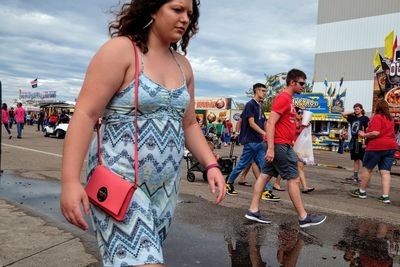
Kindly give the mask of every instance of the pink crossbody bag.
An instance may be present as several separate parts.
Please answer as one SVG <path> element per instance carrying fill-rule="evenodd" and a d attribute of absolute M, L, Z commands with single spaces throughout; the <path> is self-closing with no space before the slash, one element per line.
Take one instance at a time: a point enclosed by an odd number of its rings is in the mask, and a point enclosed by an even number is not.
<path fill-rule="evenodd" d="M 98 124 L 97 131 L 98 155 L 98 165 L 94 170 L 86 186 L 85 190 L 91 203 L 103 210 L 117 221 L 123 221 L 134 193 L 138 186 L 138 126 L 137 122 L 138 112 L 138 97 L 139 63 L 138 49 L 132 40 L 135 53 L 135 81 L 134 104 L 134 117 L 135 115 L 134 124 L 135 129 L 134 138 L 134 145 L 135 149 L 134 153 L 135 163 L 135 183 L 133 184 L 119 175 L 113 172 L 102 164 L 101 153 L 100 130 L 99 131 L 100 126 Z"/>

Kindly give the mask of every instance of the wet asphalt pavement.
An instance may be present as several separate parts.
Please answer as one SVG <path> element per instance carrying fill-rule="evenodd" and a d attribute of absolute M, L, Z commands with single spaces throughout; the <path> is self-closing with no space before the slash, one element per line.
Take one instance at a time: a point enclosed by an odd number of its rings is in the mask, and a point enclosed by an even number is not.
<path fill-rule="evenodd" d="M 239 267 L 256 266 L 399 266 L 400 254 L 400 227 L 365 219 L 358 219 L 353 217 L 328 214 L 328 220 L 322 225 L 304 230 L 300 230 L 294 215 L 286 215 L 274 213 L 267 214 L 274 222 L 270 225 L 264 225 L 248 222 L 243 218 L 244 210 L 217 206 L 199 197 L 181 194 L 174 223 L 170 233 L 165 243 L 164 250 L 167 266 L 235 266 Z M 15 178 L 12 174 L 5 172 L 0 179 L 0 193 L 1 197 L 27 208 L 63 229 L 71 231 L 83 238 L 87 251 L 95 253 L 97 249 L 92 231 L 86 233 L 68 225 L 59 211 L 59 199 L 60 185 L 59 181 Z"/>

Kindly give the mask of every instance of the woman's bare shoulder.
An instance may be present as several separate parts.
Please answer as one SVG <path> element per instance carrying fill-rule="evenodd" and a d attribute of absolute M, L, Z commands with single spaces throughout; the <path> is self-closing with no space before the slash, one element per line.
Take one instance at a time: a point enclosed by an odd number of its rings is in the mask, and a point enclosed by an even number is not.
<path fill-rule="evenodd" d="M 99 53 L 110 56 L 122 56 L 126 54 L 131 53 L 132 49 L 132 42 L 128 37 L 124 37 L 120 36 L 122 37 L 115 37 L 110 39 L 103 44 L 99 51 Z"/>
<path fill-rule="evenodd" d="M 179 62 L 183 68 L 184 71 L 187 79 L 188 81 L 192 79 L 193 77 L 193 73 L 191 65 L 188 59 L 183 55 L 175 51 L 174 52 L 176 57 Z"/>
<path fill-rule="evenodd" d="M 174 53 L 178 61 L 186 67 L 191 68 L 191 67 L 189 60 L 185 57 L 187 56 L 182 55 L 182 54 L 175 51 L 174 52 Z"/>

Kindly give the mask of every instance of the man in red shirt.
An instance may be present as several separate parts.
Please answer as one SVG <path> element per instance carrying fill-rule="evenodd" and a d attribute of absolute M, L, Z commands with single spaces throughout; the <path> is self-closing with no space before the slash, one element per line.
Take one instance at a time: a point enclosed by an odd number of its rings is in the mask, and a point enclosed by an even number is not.
<path fill-rule="evenodd" d="M 299 218 L 299 224 L 301 228 L 317 225 L 322 223 L 326 220 L 326 215 L 319 215 L 307 214 L 302 201 L 299 186 L 300 179 L 297 164 L 298 158 L 292 147 L 296 129 L 296 111 L 292 101 L 294 94 L 300 94 L 304 88 L 306 77 L 304 71 L 293 69 L 287 73 L 286 83 L 287 87 L 275 98 L 272 104 L 272 109 L 267 124 L 267 152 L 265 156 L 266 163 L 265 163 L 261 173 L 255 183 L 251 205 L 245 216 L 247 219 L 263 223 L 271 223 L 260 214 L 259 207 L 260 198 L 266 183 L 273 177 L 278 177 L 278 175 L 287 180 L 288 186 L 288 192 Z"/>

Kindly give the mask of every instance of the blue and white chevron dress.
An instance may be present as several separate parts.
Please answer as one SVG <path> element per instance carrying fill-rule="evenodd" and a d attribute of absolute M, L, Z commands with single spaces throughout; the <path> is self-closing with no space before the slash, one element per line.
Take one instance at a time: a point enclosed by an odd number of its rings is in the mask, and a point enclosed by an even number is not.
<path fill-rule="evenodd" d="M 104 266 L 132 266 L 148 264 L 163 264 L 162 244 L 165 239 L 172 221 L 176 204 L 180 180 L 180 167 L 184 149 L 184 134 L 182 125 L 184 113 L 191 99 L 183 77 L 183 85 L 179 88 L 172 90 L 167 89 L 153 81 L 143 73 L 143 54 L 142 56 L 142 68 L 139 78 L 139 110 L 138 123 L 139 187 L 135 193 L 123 222 L 118 222 L 96 207 L 91 205 L 91 216 Z M 128 87 L 114 96 L 108 104 L 103 117 L 101 131 L 101 143 L 103 164 L 115 172 L 134 182 L 135 178 L 134 171 L 134 81 Z M 93 169 L 97 164 L 97 142 L 95 137 L 89 151 L 88 180 Z M 177 61 L 179 67 L 184 78 L 181 67 Z"/>

